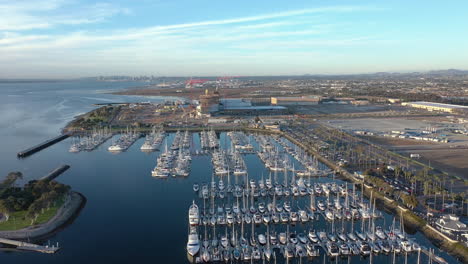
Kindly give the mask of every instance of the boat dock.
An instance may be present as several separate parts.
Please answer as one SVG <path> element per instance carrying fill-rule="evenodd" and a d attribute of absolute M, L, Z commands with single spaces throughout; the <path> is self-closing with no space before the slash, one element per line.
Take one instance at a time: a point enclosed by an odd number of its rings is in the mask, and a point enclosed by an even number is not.
<path fill-rule="evenodd" d="M 70 166 L 68 165 L 63 165 L 55 169 L 48 174 L 40 178 L 40 180 L 46 181 L 50 181 L 55 179 L 56 178 L 64 172 L 70 168 Z"/>
<path fill-rule="evenodd" d="M 69 137 L 71 135 L 68 133 L 66 133 L 45 141 L 37 145 L 25 150 L 18 152 L 17 155 L 18 158 L 24 158 L 33 154 L 48 147 L 65 139 Z"/>
<path fill-rule="evenodd" d="M 0 238 L 0 243 L 13 246 L 17 246 L 15 247 L 20 250 L 32 251 L 51 254 L 55 253 L 60 249 L 57 244 L 57 246 L 51 245 L 53 246 L 47 246 L 49 245 L 44 246 L 26 242 L 8 239 L 2 238 Z"/>

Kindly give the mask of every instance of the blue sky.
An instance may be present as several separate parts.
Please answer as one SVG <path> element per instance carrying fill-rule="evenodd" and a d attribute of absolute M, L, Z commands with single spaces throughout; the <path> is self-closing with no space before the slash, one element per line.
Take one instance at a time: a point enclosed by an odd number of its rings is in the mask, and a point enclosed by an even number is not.
<path fill-rule="evenodd" d="M 289 1 L 239 0 L 235 1 L 179 0 L 122 0 L 112 1 L 64 0 L 0 0 L 0 78 L 38 77 L 45 78 L 60 78 L 105 75 L 153 75 L 162 76 L 239 75 L 321 74 L 362 73 L 382 71 L 420 71 L 451 68 L 468 69 L 468 1 L 332 1 L 315 1 L 311 0 Z"/>

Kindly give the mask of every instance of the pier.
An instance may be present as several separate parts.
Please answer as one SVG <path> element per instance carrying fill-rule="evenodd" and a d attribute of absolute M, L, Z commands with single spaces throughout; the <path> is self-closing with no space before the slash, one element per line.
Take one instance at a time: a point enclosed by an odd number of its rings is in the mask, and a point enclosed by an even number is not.
<path fill-rule="evenodd" d="M 50 181 L 55 179 L 56 178 L 64 172 L 70 168 L 70 166 L 68 165 L 63 165 L 55 169 L 48 174 L 40 178 L 40 180 L 46 181 Z"/>
<path fill-rule="evenodd" d="M 13 246 L 17 246 L 15 247 L 20 250 L 32 251 L 51 254 L 56 253 L 59 249 L 58 244 L 57 246 L 51 245 L 53 246 L 47 246 L 49 245 L 44 246 L 26 242 L 8 239 L 2 238 L 0 238 L 0 243 Z"/>
<path fill-rule="evenodd" d="M 37 145 L 25 150 L 18 152 L 17 155 L 18 158 L 24 158 L 33 154 L 52 145 L 61 141 L 69 137 L 71 135 L 68 133 L 66 133 L 45 141 Z"/>

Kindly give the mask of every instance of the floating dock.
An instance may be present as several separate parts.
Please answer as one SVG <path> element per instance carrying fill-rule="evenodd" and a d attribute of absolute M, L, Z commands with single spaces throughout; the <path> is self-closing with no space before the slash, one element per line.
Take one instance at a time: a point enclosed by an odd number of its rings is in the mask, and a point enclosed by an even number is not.
<path fill-rule="evenodd" d="M 71 135 L 68 133 L 64 134 L 63 134 L 56 137 L 48 140 L 30 148 L 19 152 L 17 153 L 17 157 L 22 158 L 24 158 L 33 154 L 52 145 L 61 141 L 69 137 Z"/>

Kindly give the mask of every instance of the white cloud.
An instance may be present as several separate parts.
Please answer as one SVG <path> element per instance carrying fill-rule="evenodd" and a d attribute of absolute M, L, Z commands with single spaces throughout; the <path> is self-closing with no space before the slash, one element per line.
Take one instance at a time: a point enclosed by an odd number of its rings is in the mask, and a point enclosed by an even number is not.
<path fill-rule="evenodd" d="M 29 0 L 17 1 L 13 0 L 5 1 L 0 0 L 0 30 L 9 31 L 19 31 L 35 29 L 44 29 L 54 27 L 60 25 L 74 25 L 95 23 L 103 21 L 118 14 L 126 14 L 131 13 L 129 9 L 120 7 L 107 3 L 98 3 L 91 5 L 82 5 L 78 4 L 74 1 L 68 0 Z"/>
<path fill-rule="evenodd" d="M 3 75 L 24 69 L 37 69 L 36 74 L 50 71 L 52 75 L 92 75 L 117 73 L 129 74 L 147 71 L 168 74 L 172 71 L 180 70 L 182 74 L 187 74 L 191 71 L 205 71 L 209 64 L 218 65 L 232 63 L 224 72 L 243 68 L 246 60 L 255 64 L 266 66 L 284 61 L 304 63 L 321 56 L 310 47 L 349 45 L 359 45 L 370 40 L 365 38 L 329 36 L 342 30 L 339 26 L 329 23 L 326 18 L 322 23 L 316 19 L 303 19 L 314 14 L 324 14 L 368 10 L 364 7 L 334 7 L 306 9 L 218 20 L 211 20 L 187 23 L 136 28 L 125 28 L 110 30 L 101 30 L 97 27 L 94 31 L 76 30 L 58 34 L 46 30 L 29 33 L 15 31 L 20 29 L 49 28 L 59 25 L 71 25 L 95 23 L 116 15 L 130 11 L 103 3 L 88 7 L 83 7 L 67 16 L 54 15 L 46 19 L 41 15 L 31 16 L 27 19 L 21 15 L 28 16 L 35 12 L 25 5 L 13 7 L 12 17 L 17 19 L 18 23 L 2 24 L 4 18 L 0 17 L 0 29 L 9 27 L 8 32 L 0 33 L 0 65 L 14 65 L 6 69 L 0 69 Z M 45 13 L 59 10 L 71 2 L 55 0 L 42 8 Z M 32 75 L 32 71 L 23 71 Z M 207 65 L 200 68 L 196 65 Z M 0 7 L 4 3 L 0 0 Z"/>

